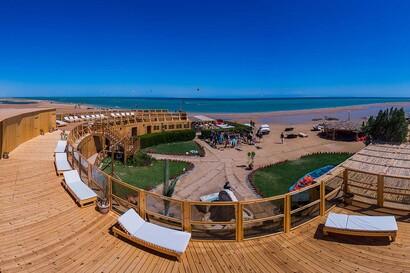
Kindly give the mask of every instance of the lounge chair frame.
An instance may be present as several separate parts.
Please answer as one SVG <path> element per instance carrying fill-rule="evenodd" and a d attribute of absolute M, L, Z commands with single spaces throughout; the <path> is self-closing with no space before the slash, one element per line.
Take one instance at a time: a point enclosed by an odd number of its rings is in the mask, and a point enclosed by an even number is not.
<path fill-rule="evenodd" d="M 171 250 L 145 241 L 137 238 L 131 235 L 127 232 L 117 223 L 117 224 L 112 227 L 112 231 L 114 236 L 116 237 L 120 236 L 130 241 L 148 248 L 156 251 L 176 258 L 179 263 L 183 254 Z"/>
<path fill-rule="evenodd" d="M 68 191 L 78 205 L 81 207 L 95 206 L 97 201 L 97 196 L 82 200 L 77 199 L 77 198 L 74 192 L 68 186 L 65 180 L 63 179 L 62 183 L 61 181 L 63 187 Z"/>
<path fill-rule="evenodd" d="M 397 236 L 397 231 L 367 231 L 343 229 L 323 226 L 323 234 L 326 236 L 330 233 L 347 235 L 356 236 L 377 237 L 389 237 L 390 241 L 394 242 Z"/>

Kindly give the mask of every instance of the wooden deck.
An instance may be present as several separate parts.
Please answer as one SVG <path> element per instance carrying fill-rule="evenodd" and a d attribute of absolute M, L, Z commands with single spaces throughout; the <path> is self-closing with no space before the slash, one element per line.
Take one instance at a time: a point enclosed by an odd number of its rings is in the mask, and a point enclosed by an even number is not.
<path fill-rule="evenodd" d="M 0 272 L 159 272 L 354 272 L 410 272 L 410 217 L 408 213 L 400 217 L 398 238 L 394 243 L 388 244 L 387 239 L 362 239 L 339 236 L 323 238 L 319 227 L 320 221 L 314 221 L 290 233 L 238 243 L 191 242 L 181 263 L 117 239 L 107 231 L 115 222 L 115 214 L 101 215 L 93 207 L 78 208 L 60 183 L 62 178 L 56 176 L 53 164 L 53 153 L 59 132 L 35 138 L 21 145 L 11 153 L 11 159 L 0 161 Z M 355 213 L 376 214 L 376 211 L 357 206 L 349 208 Z"/>

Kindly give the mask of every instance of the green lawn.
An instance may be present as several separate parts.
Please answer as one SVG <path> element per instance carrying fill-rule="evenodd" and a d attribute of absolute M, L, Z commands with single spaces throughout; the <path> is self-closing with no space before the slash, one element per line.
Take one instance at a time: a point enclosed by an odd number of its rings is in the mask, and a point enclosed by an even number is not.
<path fill-rule="evenodd" d="M 344 161 L 352 155 L 348 153 L 338 153 L 336 154 L 328 153 L 322 154 L 308 155 L 296 160 L 284 162 L 264 168 L 257 170 L 254 174 L 253 183 L 260 193 L 265 197 L 283 194 L 288 192 L 288 188 L 296 182 L 300 178 L 306 174 L 314 170 L 325 166 L 326 165 L 337 165 Z"/>
<path fill-rule="evenodd" d="M 160 160 L 154 160 L 150 166 L 129 166 L 123 165 L 123 162 L 115 161 L 114 167 L 115 175 L 121 178 L 124 182 L 142 189 L 149 190 L 162 183 L 163 183 L 164 169 L 164 161 Z M 189 164 L 185 162 L 181 162 L 169 161 L 170 178 L 177 177 L 183 173 L 183 168 L 188 169 Z M 109 174 L 111 174 L 111 164 L 104 171 Z M 104 159 L 103 165 L 110 161 L 110 159 Z"/>
<path fill-rule="evenodd" d="M 182 142 L 175 142 L 171 143 L 161 144 L 154 146 L 149 147 L 144 149 L 143 151 L 147 152 L 160 154 L 177 155 L 186 155 L 187 151 L 189 154 L 191 150 L 194 150 L 200 152 L 200 147 L 193 141 L 184 141 Z"/>

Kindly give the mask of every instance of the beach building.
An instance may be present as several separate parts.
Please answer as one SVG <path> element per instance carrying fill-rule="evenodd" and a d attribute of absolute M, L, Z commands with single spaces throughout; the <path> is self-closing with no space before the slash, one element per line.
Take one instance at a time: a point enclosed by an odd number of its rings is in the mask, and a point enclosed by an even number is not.
<path fill-rule="evenodd" d="M 334 140 L 339 140 L 356 141 L 359 137 L 359 135 L 361 131 L 362 122 L 358 121 L 333 121 L 331 122 L 326 122 L 323 127 L 324 127 L 324 131 L 323 132 L 325 137 Z"/>

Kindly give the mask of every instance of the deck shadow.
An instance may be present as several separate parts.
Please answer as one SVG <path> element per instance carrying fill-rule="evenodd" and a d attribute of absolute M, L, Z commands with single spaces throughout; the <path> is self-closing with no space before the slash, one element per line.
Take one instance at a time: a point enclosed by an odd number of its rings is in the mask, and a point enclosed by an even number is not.
<path fill-rule="evenodd" d="M 393 243 L 392 241 L 391 243 L 388 237 L 376 237 L 356 236 L 352 236 L 340 234 L 330 233 L 327 236 L 323 234 L 323 230 L 324 224 L 320 224 L 317 228 L 315 232 L 314 237 L 316 240 L 320 240 L 344 244 L 355 245 L 378 246 L 387 246 Z"/>

